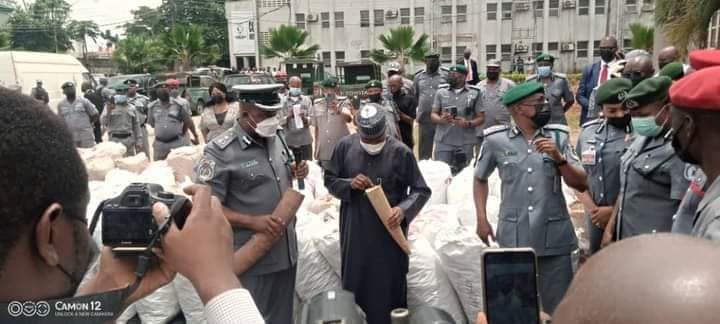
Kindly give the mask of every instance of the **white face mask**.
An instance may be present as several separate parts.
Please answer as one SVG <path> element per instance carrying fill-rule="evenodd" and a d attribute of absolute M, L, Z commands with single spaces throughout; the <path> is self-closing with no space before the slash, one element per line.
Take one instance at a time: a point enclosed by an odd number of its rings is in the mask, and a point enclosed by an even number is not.
<path fill-rule="evenodd" d="M 383 148 L 386 143 L 385 139 L 384 141 L 381 142 L 376 144 L 368 144 L 362 141 L 360 141 L 360 143 L 363 149 L 370 155 L 377 155 L 381 152 Z"/>
<path fill-rule="evenodd" d="M 275 136 L 276 132 L 279 127 L 279 119 L 276 117 L 271 117 L 266 119 L 259 123 L 256 123 L 255 132 L 262 137 L 269 138 Z"/>

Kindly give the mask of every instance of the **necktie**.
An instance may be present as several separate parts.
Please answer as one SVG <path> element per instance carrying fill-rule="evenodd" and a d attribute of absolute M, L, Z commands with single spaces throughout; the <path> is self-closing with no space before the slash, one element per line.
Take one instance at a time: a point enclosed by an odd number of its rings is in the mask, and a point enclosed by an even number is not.
<path fill-rule="evenodd" d="M 600 78 L 600 83 L 601 85 L 605 83 L 607 81 L 608 77 L 608 73 L 609 73 L 607 64 L 603 64 L 603 65 Z"/>
<path fill-rule="evenodd" d="M 465 66 L 467 67 L 468 72 L 466 77 L 466 81 L 472 81 L 473 77 L 473 74 L 471 62 L 470 60 L 466 60 L 465 62 Z"/>

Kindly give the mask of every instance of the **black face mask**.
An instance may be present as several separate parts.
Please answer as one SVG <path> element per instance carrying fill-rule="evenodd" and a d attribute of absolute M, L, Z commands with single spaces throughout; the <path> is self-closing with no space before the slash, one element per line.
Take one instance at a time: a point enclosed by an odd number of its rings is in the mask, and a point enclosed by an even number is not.
<path fill-rule="evenodd" d="M 545 103 L 536 105 L 536 112 L 532 119 L 532 120 L 535 125 L 537 129 L 539 129 L 545 126 L 549 123 L 551 116 L 551 112 L 548 108 L 548 105 Z"/>
<path fill-rule="evenodd" d="M 611 118 L 607 118 L 607 123 L 612 126 L 618 129 L 625 130 L 627 129 L 631 121 L 631 116 L 629 115 L 626 115 L 623 117 L 616 118 L 618 117 Z"/>
<path fill-rule="evenodd" d="M 382 94 L 372 94 L 374 95 L 369 95 L 368 98 L 371 101 L 369 102 L 378 103 L 380 102 L 382 98 Z"/>
<path fill-rule="evenodd" d="M 692 156 L 688 150 L 688 147 L 684 147 L 680 142 L 678 134 L 684 128 L 685 122 L 683 123 L 678 130 L 674 132 L 674 135 L 672 141 L 672 146 L 675 152 L 679 159 L 686 163 L 698 165 L 699 163 L 698 159 Z M 694 136 L 694 132 L 688 135 L 687 143 L 691 143 Z"/>
<path fill-rule="evenodd" d="M 439 62 L 435 61 L 431 61 L 433 62 L 427 62 L 426 65 L 428 71 L 430 72 L 434 72 L 438 70 L 439 66 Z"/>
<path fill-rule="evenodd" d="M 500 72 L 487 72 L 487 78 L 490 80 L 495 81 L 499 79 Z"/>
<path fill-rule="evenodd" d="M 601 59 L 605 62 L 612 62 L 615 57 L 615 51 L 613 50 L 604 49 L 600 49 L 600 55 Z"/>
<path fill-rule="evenodd" d="M 162 91 L 159 91 L 157 94 L 158 99 L 163 102 L 168 102 L 170 98 L 169 92 L 166 90 Z"/>
<path fill-rule="evenodd" d="M 213 95 L 212 98 L 213 103 L 217 104 L 221 103 L 225 101 L 225 97 L 222 95 Z"/>
<path fill-rule="evenodd" d="M 623 73 L 623 78 L 630 80 L 632 83 L 633 87 L 638 86 L 636 85 L 648 78 L 636 72 L 637 73 Z"/>

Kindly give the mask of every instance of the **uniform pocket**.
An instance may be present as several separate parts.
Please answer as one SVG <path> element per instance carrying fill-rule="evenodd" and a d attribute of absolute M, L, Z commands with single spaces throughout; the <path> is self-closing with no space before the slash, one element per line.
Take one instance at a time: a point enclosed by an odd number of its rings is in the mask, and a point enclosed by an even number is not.
<path fill-rule="evenodd" d="M 513 159 L 505 158 L 499 161 L 498 167 L 500 176 L 503 181 L 513 182 L 520 174 L 520 168 L 518 163 L 519 162 Z"/>
<path fill-rule="evenodd" d="M 250 172 L 240 180 L 243 192 L 248 192 L 253 189 L 258 187 L 265 182 L 270 180 L 271 178 L 263 174 L 252 172 Z"/>
<path fill-rule="evenodd" d="M 506 210 L 501 210 L 498 221 L 497 229 L 497 233 L 496 237 L 498 242 L 501 247 L 516 247 L 518 244 L 518 218 L 519 218 L 517 209 L 504 209 Z"/>
<path fill-rule="evenodd" d="M 575 244 L 575 237 L 574 228 L 571 219 L 568 217 L 551 217 L 546 221 L 545 242 L 545 247 L 549 249 L 557 249 L 571 246 Z"/>
<path fill-rule="evenodd" d="M 558 170 L 556 164 L 552 159 L 548 158 L 543 158 L 543 171 L 545 176 L 549 178 L 555 178 L 558 174 Z"/>

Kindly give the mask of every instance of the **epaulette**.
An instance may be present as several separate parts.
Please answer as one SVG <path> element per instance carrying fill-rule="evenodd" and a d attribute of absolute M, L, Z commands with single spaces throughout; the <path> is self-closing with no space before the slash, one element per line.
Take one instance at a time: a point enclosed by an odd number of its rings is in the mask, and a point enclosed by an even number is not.
<path fill-rule="evenodd" d="M 157 100 L 152 101 L 147 105 L 148 109 L 151 108 L 152 108 L 158 104 L 159 103 L 159 99 L 155 99 Z"/>
<path fill-rule="evenodd" d="M 474 85 L 469 85 L 468 88 L 476 90 L 480 92 L 482 92 L 482 88 L 478 87 L 480 86 Z"/>
<path fill-rule="evenodd" d="M 324 101 L 324 98 L 317 98 L 313 100 L 313 104 L 318 103 L 320 103 Z"/>
<path fill-rule="evenodd" d="M 449 89 L 449 84 L 447 83 L 442 83 L 444 84 L 439 84 L 438 87 L 438 89 Z"/>
<path fill-rule="evenodd" d="M 439 69 L 440 70 L 442 70 L 446 72 L 449 72 L 449 68 L 441 66 Z"/>
<path fill-rule="evenodd" d="M 554 76 L 557 77 L 564 79 L 567 79 L 567 75 L 562 73 L 553 73 Z"/>
<path fill-rule="evenodd" d="M 568 134 L 570 133 L 570 129 L 567 125 L 559 124 L 549 124 L 544 127 L 544 128 L 548 130 L 554 130 L 563 132 Z"/>
<path fill-rule="evenodd" d="M 225 150 L 234 140 L 238 138 L 238 134 L 234 131 L 230 130 L 225 132 L 216 138 L 212 141 L 220 150 Z"/>
<path fill-rule="evenodd" d="M 483 131 L 483 136 L 486 137 L 490 135 L 505 131 L 511 128 L 507 125 L 495 125 L 497 126 L 492 126 L 488 128 Z"/>
<path fill-rule="evenodd" d="M 423 72 L 425 72 L 425 69 L 421 69 L 415 72 L 415 74 L 416 76 Z"/>
<path fill-rule="evenodd" d="M 585 128 L 593 125 L 600 124 L 603 122 L 603 119 L 598 118 L 587 122 L 580 127 Z"/>
<path fill-rule="evenodd" d="M 526 77 L 525 81 L 529 81 L 534 80 L 538 78 L 538 75 L 536 74 L 532 74 L 534 75 L 530 75 Z"/>

